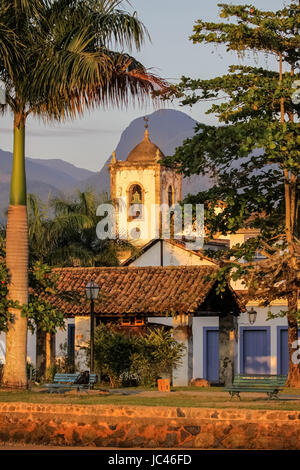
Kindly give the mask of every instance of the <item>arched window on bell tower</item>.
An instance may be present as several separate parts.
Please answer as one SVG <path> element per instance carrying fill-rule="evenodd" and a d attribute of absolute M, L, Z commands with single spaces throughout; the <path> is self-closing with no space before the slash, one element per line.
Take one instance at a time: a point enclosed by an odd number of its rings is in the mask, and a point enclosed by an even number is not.
<path fill-rule="evenodd" d="M 134 184 L 129 188 L 128 193 L 128 220 L 130 220 L 142 218 L 143 214 L 142 208 L 143 202 L 143 188 L 138 184 Z"/>
<path fill-rule="evenodd" d="M 171 185 L 169 185 L 168 190 L 168 206 L 171 207 L 174 205 L 174 193 L 173 189 Z"/>

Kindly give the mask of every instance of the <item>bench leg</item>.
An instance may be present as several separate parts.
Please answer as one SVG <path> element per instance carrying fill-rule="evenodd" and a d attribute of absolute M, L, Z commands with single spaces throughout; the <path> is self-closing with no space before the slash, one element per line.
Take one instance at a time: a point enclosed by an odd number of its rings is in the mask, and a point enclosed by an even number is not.
<path fill-rule="evenodd" d="M 238 397 L 241 402 L 241 400 L 240 393 L 236 391 L 231 391 L 229 392 L 231 396 L 230 400 L 233 400 L 231 399 L 235 396 L 237 396 L 237 399 Z"/>
<path fill-rule="evenodd" d="M 276 399 L 274 400 L 279 400 L 278 393 L 278 391 L 274 391 L 270 392 L 267 392 L 267 394 L 269 398 L 269 400 Z"/>
<path fill-rule="evenodd" d="M 86 391 L 84 392 L 88 393 L 89 389 L 84 387 L 78 386 L 77 388 L 77 392 Z"/>

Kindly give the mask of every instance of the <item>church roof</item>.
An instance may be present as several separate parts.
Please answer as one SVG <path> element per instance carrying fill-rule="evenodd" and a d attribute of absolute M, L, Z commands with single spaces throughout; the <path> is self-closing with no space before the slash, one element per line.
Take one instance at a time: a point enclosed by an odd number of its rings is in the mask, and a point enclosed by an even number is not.
<path fill-rule="evenodd" d="M 129 154 L 127 158 L 127 162 L 145 162 L 154 163 L 163 158 L 164 156 L 163 152 L 159 149 L 160 148 L 156 145 L 149 139 L 148 130 L 146 129 L 145 133 L 144 138 Z"/>
<path fill-rule="evenodd" d="M 44 297 L 63 312 L 66 316 L 89 315 L 90 307 L 85 295 L 85 285 L 93 279 L 100 287 L 99 300 L 95 302 L 95 313 L 101 316 L 126 316 L 130 315 L 161 316 L 175 314 L 193 314 L 200 310 L 209 296 L 215 292 L 216 280 L 207 280 L 207 276 L 216 272 L 218 268 L 211 266 L 173 266 L 171 267 L 129 267 L 57 268 L 53 269 L 53 273 L 58 276 L 58 290 L 65 294 L 69 291 L 77 292 L 80 296 L 81 302 L 72 303 L 68 299 L 50 295 L 45 293 Z M 232 291 L 232 302 L 237 306 L 234 293 Z"/>

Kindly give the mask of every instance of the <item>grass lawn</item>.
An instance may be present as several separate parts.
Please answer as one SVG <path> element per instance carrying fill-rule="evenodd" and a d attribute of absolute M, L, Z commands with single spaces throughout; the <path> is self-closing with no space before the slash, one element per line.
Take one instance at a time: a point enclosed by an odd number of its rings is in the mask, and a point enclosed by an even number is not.
<path fill-rule="evenodd" d="M 154 389 L 127 388 L 123 390 L 130 394 L 124 396 L 115 389 L 112 393 L 99 395 L 95 391 L 89 394 L 72 392 L 72 394 L 56 393 L 51 394 L 39 391 L 10 391 L 0 390 L 0 402 L 15 402 L 69 404 L 96 405 L 98 404 L 121 405 L 160 406 L 189 407 L 228 408 L 265 409 L 290 410 L 300 410 L 300 389 L 292 389 L 286 388 L 281 394 L 289 397 L 279 401 L 266 399 L 266 395 L 262 394 L 242 394 L 242 402 L 236 399 L 230 400 L 228 393 L 222 392 L 222 388 L 218 387 L 212 387 L 209 389 L 200 389 L 196 387 L 174 387 L 171 393 L 166 393 L 158 392 Z M 290 395 L 299 395 L 294 401 Z"/>

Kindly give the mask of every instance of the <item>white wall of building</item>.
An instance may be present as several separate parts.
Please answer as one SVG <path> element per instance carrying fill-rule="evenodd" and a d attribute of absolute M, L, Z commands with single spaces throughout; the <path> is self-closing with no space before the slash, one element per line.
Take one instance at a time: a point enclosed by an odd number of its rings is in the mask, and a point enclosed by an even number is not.
<path fill-rule="evenodd" d="M 287 321 L 286 317 L 279 317 L 271 320 L 267 320 L 268 313 L 269 309 L 274 314 L 278 313 L 282 310 L 286 310 L 286 305 L 272 305 L 270 309 L 252 305 L 257 312 L 257 317 L 253 327 L 267 326 L 270 327 L 270 358 L 271 374 L 277 374 L 277 326 L 287 326 Z M 205 327 L 219 327 L 219 317 L 194 317 L 192 321 L 193 343 L 193 378 L 202 378 L 204 368 L 203 333 Z M 157 323 L 165 325 L 172 326 L 172 318 L 168 317 L 151 317 L 147 320 L 151 323 Z M 251 327 L 249 321 L 247 312 L 243 312 L 238 318 L 238 323 L 239 335 L 240 333 L 240 327 Z M 235 373 L 240 373 L 240 342 L 235 343 Z M 251 308 L 251 304 L 249 304 L 247 308 Z"/>
<path fill-rule="evenodd" d="M 28 330 L 27 341 L 27 361 L 35 367 L 36 365 L 36 332 L 32 333 L 32 332 Z M 75 319 L 66 319 L 65 324 L 66 329 L 59 329 L 56 334 L 56 356 L 59 357 L 60 355 L 60 347 L 59 349 L 60 344 L 64 344 L 67 340 L 67 334 L 68 330 L 67 327 L 68 323 L 75 323 Z M 3 331 L 0 334 L 0 363 L 5 363 L 6 341 L 6 335 Z"/>
<path fill-rule="evenodd" d="M 28 331 L 27 342 L 27 362 L 35 366 L 36 362 L 36 335 L 35 333 L 31 333 L 31 331 Z M 5 332 L 1 332 L 0 335 L 0 363 L 4 364 L 5 362 L 6 346 L 6 336 Z"/>
<path fill-rule="evenodd" d="M 148 317 L 148 323 L 156 323 L 164 325 L 169 326 L 171 327 L 173 324 L 173 318 L 171 317 Z"/>
<path fill-rule="evenodd" d="M 80 348 L 87 347 L 90 337 L 90 316 L 76 316 L 75 319 L 75 363 L 80 371 L 88 370 L 89 368 L 87 364 L 86 355 L 85 350 Z"/>
<path fill-rule="evenodd" d="M 5 362 L 6 343 L 5 333 L 1 332 L 0 335 L 0 364 L 4 364 Z"/>
<path fill-rule="evenodd" d="M 57 330 L 56 334 L 55 343 L 56 357 L 58 358 L 62 356 L 62 351 L 61 347 L 64 347 L 68 342 L 68 324 L 75 324 L 75 319 L 71 318 L 65 320 L 65 329 L 62 328 Z"/>
<path fill-rule="evenodd" d="M 27 361 L 33 365 L 35 368 L 36 362 L 36 333 L 32 333 L 29 331 L 28 330 L 27 343 Z"/>
<path fill-rule="evenodd" d="M 161 244 L 157 243 L 140 256 L 129 265 L 132 266 L 142 267 L 146 266 L 159 266 L 161 265 L 160 260 L 160 245 Z"/>
<path fill-rule="evenodd" d="M 170 243 L 167 241 L 163 241 L 163 266 L 178 266 L 182 265 L 186 266 L 197 265 L 215 265 L 207 260 L 201 258 L 196 254 L 191 251 L 183 249 Z M 140 267 L 147 266 L 161 266 L 161 246 L 159 241 L 150 248 L 142 254 L 135 260 L 129 266 L 136 266 Z"/>

